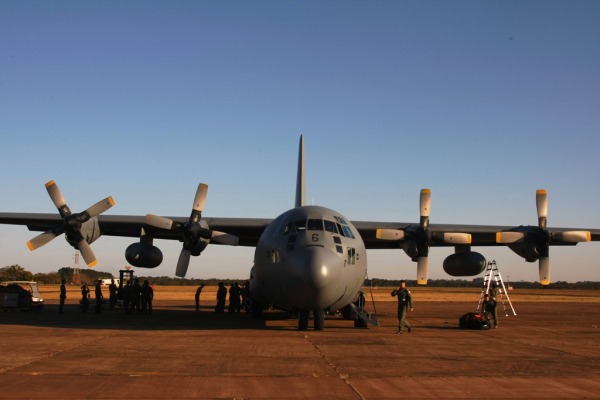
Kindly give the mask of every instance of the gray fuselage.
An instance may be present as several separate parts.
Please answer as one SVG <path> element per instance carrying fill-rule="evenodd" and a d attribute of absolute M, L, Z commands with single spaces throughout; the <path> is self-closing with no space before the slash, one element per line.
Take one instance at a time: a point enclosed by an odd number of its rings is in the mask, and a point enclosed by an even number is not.
<path fill-rule="evenodd" d="M 261 236 L 256 249 L 250 284 L 250 293 L 253 299 L 286 310 L 338 310 L 356 299 L 366 276 L 367 260 L 365 246 L 358 232 L 350 222 L 338 212 L 327 208 L 316 206 L 304 206 L 289 210 L 273 220 Z"/>

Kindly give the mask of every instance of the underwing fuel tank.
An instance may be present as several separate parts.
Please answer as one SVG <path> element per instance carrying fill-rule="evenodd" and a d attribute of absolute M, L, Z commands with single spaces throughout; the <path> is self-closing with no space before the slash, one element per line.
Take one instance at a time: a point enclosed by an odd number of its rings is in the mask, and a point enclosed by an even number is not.
<path fill-rule="evenodd" d="M 446 258 L 443 263 L 443 268 L 446 273 L 452 276 L 458 277 L 465 276 L 475 276 L 480 274 L 485 270 L 487 263 L 485 257 L 479 253 L 469 251 L 467 252 L 455 253 Z"/>

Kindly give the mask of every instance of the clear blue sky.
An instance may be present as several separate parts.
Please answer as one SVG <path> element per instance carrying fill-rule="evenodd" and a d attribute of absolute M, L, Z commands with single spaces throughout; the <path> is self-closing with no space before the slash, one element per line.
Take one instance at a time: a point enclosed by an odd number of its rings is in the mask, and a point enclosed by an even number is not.
<path fill-rule="evenodd" d="M 117 203 L 109 214 L 189 215 L 198 182 L 211 186 L 204 216 L 272 218 L 293 206 L 297 147 L 300 134 L 306 135 L 308 201 L 338 210 L 351 220 L 418 221 L 418 191 L 425 186 L 433 191 L 432 223 L 536 225 L 535 190 L 543 187 L 549 191 L 549 226 L 600 228 L 600 1 L 229 1 L 225 2 L 193 1 L 0 1 L 0 212 L 56 212 L 43 183 L 55 179 L 72 209 L 79 211 L 111 194 Z M 0 266 L 18 264 L 36 273 L 73 265 L 73 249 L 61 238 L 32 253 L 24 243 L 36 234 L 18 226 L 0 226 Z M 192 259 L 188 277 L 247 277 L 255 249 L 212 246 L 200 257 Z M 600 242 L 552 250 L 553 280 L 599 280 Z M 373 251 L 368 252 L 370 277 L 415 279 L 415 266 L 402 251 Z M 478 248 L 512 280 L 538 280 L 537 264 L 529 264 L 507 249 Z M 126 264 L 123 250 L 134 240 L 104 237 L 92 245 L 99 259 L 98 269 L 115 273 Z M 161 267 L 137 272 L 173 276 L 181 244 L 157 240 L 166 257 Z M 446 278 L 440 265 L 451 249 L 432 249 L 431 278 Z"/>

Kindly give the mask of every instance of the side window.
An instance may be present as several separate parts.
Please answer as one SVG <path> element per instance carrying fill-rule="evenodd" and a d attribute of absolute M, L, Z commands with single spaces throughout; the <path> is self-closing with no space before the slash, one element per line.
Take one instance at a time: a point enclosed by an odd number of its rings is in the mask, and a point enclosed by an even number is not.
<path fill-rule="evenodd" d="M 356 253 L 355 248 L 352 248 L 348 247 L 347 250 L 348 254 L 347 255 L 347 263 L 350 265 L 354 265 L 356 262 Z"/>

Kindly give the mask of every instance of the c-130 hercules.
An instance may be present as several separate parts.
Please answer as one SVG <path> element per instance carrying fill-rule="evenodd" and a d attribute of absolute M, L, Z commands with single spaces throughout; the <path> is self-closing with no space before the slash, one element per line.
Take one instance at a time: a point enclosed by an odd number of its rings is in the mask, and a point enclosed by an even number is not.
<path fill-rule="evenodd" d="M 209 186 L 202 184 L 198 186 L 190 217 L 175 217 L 116 215 L 100 215 L 115 204 L 111 196 L 80 213 L 72 213 L 55 181 L 48 182 L 45 187 L 60 214 L 20 213 L 0 213 L 0 224 L 26 225 L 30 230 L 44 232 L 26 243 L 31 250 L 39 248 L 62 233 L 73 247 L 79 250 L 88 266 L 94 266 L 97 261 L 89 245 L 102 235 L 130 237 L 139 237 L 139 241 L 127 247 L 125 257 L 133 267 L 154 268 L 162 263 L 163 254 L 153 243 L 154 239 L 178 240 L 184 242 L 176 268 L 176 276 L 185 277 L 191 256 L 199 256 L 209 243 L 228 245 L 256 246 L 254 264 L 250 273 L 250 291 L 254 315 L 259 316 L 266 305 L 298 312 L 298 329 L 308 329 L 310 311 L 314 316 L 314 330 L 323 330 L 325 312 L 344 308 L 357 299 L 367 272 L 367 249 L 384 249 L 401 248 L 417 265 L 417 283 L 426 285 L 428 277 L 428 253 L 431 246 L 455 247 L 455 252 L 444 260 L 443 268 L 451 276 L 476 276 L 483 272 L 487 263 L 482 254 L 471 251 L 471 246 L 507 246 L 528 262 L 539 261 L 540 284 L 550 284 L 549 246 L 554 245 L 574 245 L 579 242 L 600 241 L 600 229 L 547 228 L 547 195 L 545 190 L 536 191 L 539 226 L 501 226 L 429 224 L 431 193 L 429 189 L 422 189 L 420 197 L 420 218 L 419 223 L 351 221 L 338 212 L 328 208 L 305 204 L 304 141 L 300 136 L 295 208 L 289 210 L 274 219 L 201 217 Z"/>

